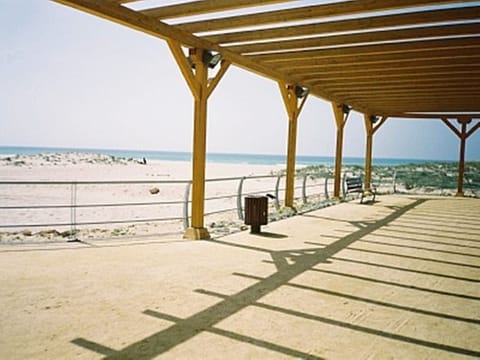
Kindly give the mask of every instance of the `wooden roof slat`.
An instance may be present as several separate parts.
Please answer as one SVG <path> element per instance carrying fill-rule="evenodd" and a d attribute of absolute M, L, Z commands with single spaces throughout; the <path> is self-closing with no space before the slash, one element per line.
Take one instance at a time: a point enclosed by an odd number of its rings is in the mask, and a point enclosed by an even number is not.
<path fill-rule="evenodd" d="M 445 84 L 437 84 L 432 86 L 428 85 L 424 86 L 420 85 L 414 87 L 410 86 L 381 87 L 356 87 L 358 88 L 344 86 L 335 89 L 333 88 L 329 88 L 329 91 L 343 98 L 348 98 L 354 97 L 360 94 L 372 94 L 377 93 L 377 96 L 382 94 L 391 93 L 409 93 L 414 94 L 421 91 L 433 93 L 438 92 L 442 92 L 447 87 L 449 87 L 449 91 L 458 90 L 468 90 L 467 93 L 470 93 L 470 89 L 474 91 L 477 88 L 470 88 L 463 86 L 466 84 L 458 83 L 451 84 L 453 83 Z"/>
<path fill-rule="evenodd" d="M 103 1 L 107 3 L 120 4 L 124 4 L 129 3 L 142 1 L 140 0 L 105 0 Z"/>
<path fill-rule="evenodd" d="M 442 87 L 451 86 L 455 84 L 461 84 L 463 85 L 470 80 L 476 79 L 476 81 L 480 80 L 480 76 L 473 76 L 466 76 L 460 77 L 460 76 L 450 79 L 445 79 L 445 77 L 426 79 L 411 79 L 407 81 L 403 80 L 394 81 L 389 79 L 368 81 L 362 80 L 358 81 L 354 80 L 334 81 L 328 81 L 328 86 L 324 86 L 331 91 L 335 91 L 337 89 L 361 87 L 368 89 L 382 88 L 386 90 L 390 89 L 399 88 L 409 89 L 416 88 L 423 88 L 428 87 L 434 88 L 440 86 Z M 314 86 L 327 84 L 326 81 L 320 84 L 318 83 L 312 85 Z"/>
<path fill-rule="evenodd" d="M 411 7 L 416 7 L 463 2 L 458 0 L 404 0 L 400 1 L 396 0 L 358 0 L 353 1 L 310 6 L 305 6 L 291 9 L 266 12 L 262 13 L 239 16 L 234 16 L 217 19 L 211 19 L 180 24 L 176 25 L 177 28 L 194 33 L 230 29 L 253 26 L 266 25 L 278 23 L 317 19 L 327 17 L 359 14 L 369 12 L 395 10 Z"/>
<path fill-rule="evenodd" d="M 378 102 L 384 94 L 386 99 L 392 96 L 406 95 L 406 92 L 400 89 L 390 89 L 386 90 L 380 89 L 375 89 L 365 90 L 357 89 L 357 91 L 351 91 L 354 89 L 345 89 L 334 92 L 339 96 L 342 96 L 345 102 L 349 104 L 352 102 L 366 99 L 370 99 L 372 104 Z M 453 87 L 448 91 L 444 91 L 440 88 L 434 89 L 411 89 L 410 93 L 410 98 L 414 101 L 417 96 L 421 94 L 431 94 L 431 98 L 438 94 L 451 94 L 450 98 L 457 99 L 464 99 L 464 95 L 468 95 L 472 91 L 458 87 Z M 479 95 L 473 88 L 473 95 Z M 454 94 L 459 94 L 458 96 L 454 96 Z"/>
<path fill-rule="evenodd" d="M 327 65 L 307 69 L 303 72 L 299 70 L 297 72 L 298 78 L 302 80 L 309 79 L 336 77 L 367 76 L 372 73 L 383 75 L 409 74 L 423 72 L 429 72 L 433 73 L 438 72 L 460 71 L 465 69 L 474 71 L 480 68 L 480 55 L 478 57 L 451 63 L 447 63 L 443 60 L 421 60 L 418 62 L 415 60 L 410 60 L 399 64 L 394 68 L 389 64 L 369 64 L 368 68 L 363 64 L 346 64 L 344 67 L 336 65 L 331 66 Z"/>
<path fill-rule="evenodd" d="M 359 95 L 355 97 L 355 100 L 360 101 L 367 101 L 371 104 L 377 106 L 380 104 L 390 104 L 393 102 L 409 101 L 422 100 L 422 102 L 428 102 L 432 97 L 427 93 L 418 93 L 414 96 L 405 96 L 402 94 L 389 94 L 385 97 L 380 100 L 376 101 L 374 98 L 366 96 Z M 459 98 L 452 98 L 450 93 L 444 94 L 435 94 L 435 100 L 453 100 L 456 102 L 463 99 Z M 348 98 L 345 99 L 348 101 Z"/>
<path fill-rule="evenodd" d="M 330 21 L 312 24 L 281 27 L 265 29 L 249 30 L 211 35 L 203 36 L 206 40 L 221 44 L 249 42 L 250 43 L 272 39 L 296 37 L 326 34 L 346 32 L 370 30 L 388 27 L 395 27 L 444 22 L 453 22 L 473 20 L 478 20 L 480 17 L 480 7 L 466 7 L 449 9 L 422 11 L 404 14 L 397 14 L 377 16 L 372 16 L 356 19 Z"/>
<path fill-rule="evenodd" d="M 334 75 L 329 74 L 319 75 L 317 77 L 311 76 L 303 85 L 327 82 L 331 83 L 336 81 L 347 80 L 371 81 L 373 79 L 379 79 L 377 78 L 396 80 L 404 80 L 414 76 L 419 79 L 438 77 L 448 78 L 454 76 L 476 75 L 480 74 L 480 66 L 473 68 L 472 67 L 466 68 L 461 68 L 454 70 L 443 70 L 431 71 L 427 70 L 419 71 L 418 69 L 407 71 L 400 71 L 393 73 L 389 71 L 374 71 L 356 74 L 343 74 L 339 73 Z"/>
<path fill-rule="evenodd" d="M 465 24 L 461 25 L 437 26 L 424 27 L 409 29 L 380 31 L 343 35 L 326 36 L 304 39 L 291 40 L 241 45 L 228 46 L 227 48 L 233 51 L 244 54 L 259 52 L 277 52 L 281 50 L 288 50 L 329 46 L 350 45 L 366 43 L 373 43 L 423 38 L 433 38 L 466 35 L 471 35 L 480 34 L 480 24 Z"/>
<path fill-rule="evenodd" d="M 373 79 L 369 81 L 353 79 L 349 80 L 340 80 L 325 82 L 317 82 L 312 84 L 308 83 L 304 85 L 311 87 L 329 85 L 325 86 L 329 91 L 334 92 L 340 89 L 351 89 L 361 87 L 363 87 L 367 90 L 380 88 L 385 90 L 394 89 L 402 89 L 425 88 L 427 87 L 432 89 L 441 86 L 441 87 L 450 86 L 457 84 L 464 84 L 469 81 L 480 81 L 480 74 L 473 74 L 470 76 L 466 75 L 462 76 L 457 76 L 454 78 L 449 78 L 441 77 L 425 79 L 415 79 L 415 78 L 395 80 L 391 79 L 373 80 Z"/>
<path fill-rule="evenodd" d="M 259 61 L 266 62 L 276 62 L 276 63 L 324 57 L 342 57 L 356 55 L 403 54 L 410 52 L 425 51 L 430 50 L 434 51 L 439 50 L 451 50 L 469 48 L 476 48 L 480 47 L 480 33 L 479 36 L 466 37 L 455 39 L 423 40 L 415 40 L 400 42 L 393 44 L 383 44 L 348 46 L 316 50 L 293 51 L 281 53 L 262 55 L 250 55 L 246 57 Z"/>
<path fill-rule="evenodd" d="M 475 64 L 480 62 L 480 51 L 476 48 L 466 48 L 464 49 L 456 49 L 454 54 L 450 51 L 446 50 L 430 51 L 419 51 L 414 53 L 415 57 L 408 56 L 404 57 L 396 53 L 392 54 L 383 54 L 374 56 L 362 55 L 357 55 L 339 58 L 319 58 L 310 60 L 294 61 L 280 65 L 275 65 L 275 68 L 289 72 L 294 73 L 298 79 L 304 79 L 312 74 L 315 76 L 318 72 L 325 71 L 345 71 L 343 72 L 363 70 L 367 67 L 372 68 L 376 67 L 384 69 L 409 68 L 413 68 L 417 67 L 421 69 L 427 66 L 450 66 L 454 63 L 463 64 Z"/>
<path fill-rule="evenodd" d="M 178 17 L 184 17 L 228 10 L 233 10 L 245 8 L 247 7 L 268 5 L 278 3 L 289 2 L 293 0 L 263 0 L 260 2 L 257 0 L 205 0 L 201 1 L 196 1 L 167 6 L 157 7 L 140 11 L 142 14 L 162 20 Z"/>

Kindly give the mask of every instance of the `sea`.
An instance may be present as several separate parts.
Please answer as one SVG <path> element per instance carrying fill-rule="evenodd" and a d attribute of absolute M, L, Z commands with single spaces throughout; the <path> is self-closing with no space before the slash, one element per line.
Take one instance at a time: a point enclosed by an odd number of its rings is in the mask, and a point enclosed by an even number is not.
<path fill-rule="evenodd" d="M 192 156 L 191 152 L 164 151 L 142 150 L 108 149 L 74 148 L 48 147 L 29 147 L 7 146 L 0 146 L 0 156 L 28 155 L 62 153 L 78 153 L 103 154 L 118 157 L 138 159 L 157 160 L 180 161 L 187 162 L 191 161 Z M 246 154 L 224 153 L 207 153 L 207 162 L 218 163 L 241 164 L 276 165 L 286 164 L 286 155 L 262 154 Z M 305 166 L 314 165 L 318 165 L 333 166 L 335 161 L 334 156 L 316 156 L 298 155 L 296 158 L 296 164 Z M 413 164 L 431 163 L 433 160 L 390 158 L 373 158 L 373 165 L 384 166 L 395 166 Z M 343 157 L 343 165 L 364 165 L 364 158 L 360 157 Z"/>

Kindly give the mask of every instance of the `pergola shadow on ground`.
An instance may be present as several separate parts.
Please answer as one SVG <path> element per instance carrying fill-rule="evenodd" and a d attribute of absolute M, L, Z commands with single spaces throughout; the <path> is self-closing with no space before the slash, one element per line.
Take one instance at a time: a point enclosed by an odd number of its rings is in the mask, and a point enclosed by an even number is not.
<path fill-rule="evenodd" d="M 1 274 L 4 294 L 0 300 L 4 333 L 0 342 L 0 355 L 4 358 L 46 356 L 50 358 L 93 357 L 148 359 L 160 356 L 164 358 L 385 358 L 459 358 L 480 356 L 480 294 L 478 290 L 480 279 L 480 203 L 477 199 L 383 196 L 374 205 L 361 205 L 356 202 L 345 203 L 271 224 L 265 228 L 267 237 L 244 232 L 208 241 L 170 241 L 143 243 L 113 243 L 73 244 L 69 247 L 22 246 L 1 248 L 0 256 L 6 270 Z"/>

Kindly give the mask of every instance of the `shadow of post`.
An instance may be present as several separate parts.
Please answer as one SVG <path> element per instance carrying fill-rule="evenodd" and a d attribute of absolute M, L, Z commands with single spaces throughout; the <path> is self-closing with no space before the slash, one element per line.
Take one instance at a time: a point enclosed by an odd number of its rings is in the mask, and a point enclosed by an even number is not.
<path fill-rule="evenodd" d="M 184 319 L 180 319 L 148 309 L 143 313 L 175 322 L 171 326 L 141 340 L 131 344 L 120 350 L 114 351 L 105 346 L 96 344 L 91 341 L 79 338 L 71 342 L 104 355 L 109 359 L 122 359 L 126 358 L 149 359 L 156 357 L 185 342 L 204 331 L 214 332 L 221 335 L 287 355 L 313 359 L 320 359 L 313 355 L 260 340 L 218 329 L 215 325 L 251 305 L 258 305 L 260 299 L 289 282 L 299 275 L 324 262 L 356 241 L 390 223 L 427 200 L 419 199 L 412 203 L 395 210 L 384 218 L 380 220 L 361 227 L 356 231 L 324 247 L 298 250 L 282 251 L 269 251 L 277 268 L 275 273 L 232 295 L 224 297 L 222 301 Z M 462 354 L 479 356 L 479 353 L 435 343 L 428 342 L 402 336 L 329 320 L 321 320 L 361 331 L 421 345 Z M 243 245 L 223 243 L 221 244 L 243 247 Z"/>

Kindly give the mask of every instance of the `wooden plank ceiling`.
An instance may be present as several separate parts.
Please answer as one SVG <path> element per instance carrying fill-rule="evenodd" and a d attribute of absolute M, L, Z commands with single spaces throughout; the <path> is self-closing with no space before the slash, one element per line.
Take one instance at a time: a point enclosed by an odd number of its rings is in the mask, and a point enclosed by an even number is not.
<path fill-rule="evenodd" d="M 111 20 L 164 39 L 174 39 L 186 47 L 197 47 L 221 52 L 224 58 L 239 66 L 273 79 L 310 88 L 310 94 L 335 102 L 348 105 L 361 112 L 376 115 L 409 117 L 411 113 L 480 113 L 480 1 L 378 0 L 337 1 L 239 0 L 171 1 L 165 6 L 166 1 L 104 0 L 53 0 Z"/>

